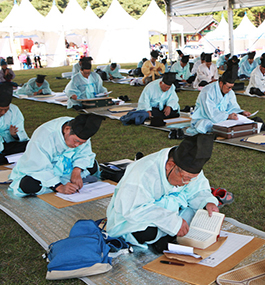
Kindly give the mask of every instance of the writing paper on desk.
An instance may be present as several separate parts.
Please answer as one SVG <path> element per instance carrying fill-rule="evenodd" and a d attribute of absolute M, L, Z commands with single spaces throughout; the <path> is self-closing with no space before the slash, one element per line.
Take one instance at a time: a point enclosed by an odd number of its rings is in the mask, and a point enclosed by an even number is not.
<path fill-rule="evenodd" d="M 211 267 L 215 267 L 221 263 L 226 259 L 232 255 L 248 243 L 254 238 L 253 236 L 249 236 L 237 234 L 229 232 L 221 231 L 220 236 L 224 237 L 228 237 L 224 244 L 215 252 L 208 257 L 199 262 L 199 264 Z"/>
<path fill-rule="evenodd" d="M 79 193 L 69 194 L 67 194 L 57 193 L 56 196 L 65 200 L 73 202 L 79 202 L 84 201 L 102 196 L 114 193 L 115 185 L 112 185 L 108 183 L 99 181 L 99 182 L 92 183 L 84 185 L 79 191 Z"/>
<path fill-rule="evenodd" d="M 193 252 L 193 247 L 185 246 L 177 244 L 168 243 L 168 250 L 164 250 L 163 253 L 170 253 L 182 255 L 187 255 L 192 256 L 196 258 L 201 258 L 201 256 Z"/>
<path fill-rule="evenodd" d="M 23 154 L 24 153 L 15 153 L 17 154 L 7 155 L 6 157 L 8 161 L 8 163 L 17 163 L 17 162 L 19 159 Z"/>
<path fill-rule="evenodd" d="M 254 122 L 255 121 L 251 120 L 244 116 L 243 115 L 237 114 L 238 118 L 238 120 L 226 120 L 222 122 L 215 124 L 214 125 L 214 126 L 227 127 L 231 127 L 236 125 L 249 124 Z"/>

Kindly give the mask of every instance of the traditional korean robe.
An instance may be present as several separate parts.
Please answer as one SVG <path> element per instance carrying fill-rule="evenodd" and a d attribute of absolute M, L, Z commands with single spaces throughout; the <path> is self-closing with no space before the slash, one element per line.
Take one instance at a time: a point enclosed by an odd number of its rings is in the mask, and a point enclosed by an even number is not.
<path fill-rule="evenodd" d="M 113 70 L 110 69 L 110 65 L 108 65 L 102 70 L 105 71 L 107 75 L 107 79 L 111 78 L 110 77 L 110 74 L 113 78 L 117 78 L 119 79 L 123 78 L 123 77 L 119 71 L 119 67 L 118 66 Z"/>
<path fill-rule="evenodd" d="M 197 75 L 193 83 L 193 87 L 196 88 L 198 88 L 201 81 L 205 81 L 209 83 L 212 79 L 213 78 L 217 80 L 219 77 L 217 68 L 215 64 L 213 63 L 211 64 L 210 69 L 207 67 L 205 63 L 204 63 L 200 65 L 197 70 Z"/>
<path fill-rule="evenodd" d="M 142 158 L 127 167 L 125 174 L 116 187 L 115 191 L 107 210 L 107 231 L 111 237 L 124 237 L 126 241 L 132 244 L 147 248 L 147 243 L 152 244 L 165 235 L 175 236 L 178 232 L 182 223 L 182 217 L 189 224 L 197 209 L 205 207 L 207 203 L 213 203 L 218 205 L 217 199 L 211 194 L 209 182 L 201 171 L 196 180 L 184 186 L 178 187 L 172 186 L 167 180 L 165 167 L 168 157 L 169 148 L 167 148 Z M 158 227 L 158 232 L 155 240 L 140 245 L 131 233 L 144 230 L 148 227 Z"/>
<path fill-rule="evenodd" d="M 163 63 L 156 61 L 154 66 L 150 60 L 149 60 L 145 62 L 144 63 L 141 69 L 142 73 L 144 74 L 143 81 L 145 84 L 145 78 L 152 76 L 152 80 L 155 80 L 155 75 L 158 76 L 160 76 L 165 73 L 165 65 Z M 154 68 L 151 72 L 150 69 L 151 67 L 155 67 Z M 161 71 L 157 71 L 158 68 L 161 68 Z"/>
<path fill-rule="evenodd" d="M 178 112 L 180 108 L 179 103 L 178 104 L 179 99 L 175 91 L 175 86 L 172 84 L 171 88 L 168 91 L 164 92 L 161 89 L 159 83 L 163 80 L 161 79 L 157 79 L 157 80 L 150 82 L 143 90 L 138 101 L 138 108 L 136 109 L 140 110 L 151 111 L 153 107 L 159 108 L 160 112 L 161 111 L 167 106 L 171 106 L 172 110 L 178 110 Z"/>
<path fill-rule="evenodd" d="M 219 80 L 204 87 L 197 97 L 196 103 L 194 112 L 191 117 L 191 127 L 187 129 L 187 132 L 191 134 L 204 133 L 211 131 L 214 123 L 219 123 L 226 120 L 231 113 L 239 113 L 243 111 L 238 104 L 236 98 L 234 91 L 231 89 L 228 93 L 223 96 L 219 84 Z"/>
<path fill-rule="evenodd" d="M 2 116 L 0 118 L 0 152 L 2 152 L 4 148 L 3 142 L 9 143 L 15 141 L 25 141 L 29 140 L 29 139 L 26 132 L 24 128 L 24 118 L 21 112 L 17 106 L 11 103 L 9 106 L 9 110 Z M 16 126 L 18 129 L 17 135 L 19 139 L 20 140 L 16 140 L 11 136 L 10 131 L 10 127 L 11 125 Z"/>
<path fill-rule="evenodd" d="M 251 74 L 250 78 L 249 83 L 246 89 L 246 94 L 250 95 L 250 90 L 252 87 L 259 88 L 261 92 L 265 92 L 265 77 L 260 70 L 260 66 L 258 65 L 253 71 Z"/>
<path fill-rule="evenodd" d="M 176 62 L 175 62 L 172 67 L 171 66 L 170 72 L 176 72 L 176 79 L 179 80 L 186 80 L 191 76 L 190 67 L 189 63 L 184 67 L 181 66 L 180 61 Z"/>
<path fill-rule="evenodd" d="M 20 180 L 26 175 L 30 176 L 36 180 L 41 181 L 42 189 L 36 193 L 37 195 L 52 191 L 48 188 L 56 185 L 59 183 L 65 184 L 70 181 L 72 170 L 76 167 L 82 168 L 81 177 L 83 178 L 89 175 L 89 171 L 87 169 L 93 166 L 95 158 L 95 154 L 92 152 L 90 138 L 84 143 L 75 148 L 68 147 L 65 142 L 62 130 L 62 126 L 68 121 L 74 119 L 70 117 L 61 117 L 43 124 L 35 130 L 25 152 L 19 160 L 9 177 L 13 181 L 8 188 L 13 191 L 15 195 L 22 197 L 27 195 L 19 188 Z"/>
<path fill-rule="evenodd" d="M 103 82 L 101 78 L 97 73 L 93 72 L 92 71 L 88 78 L 85 78 L 81 73 L 81 72 L 76 73 L 71 80 L 67 85 L 65 89 L 65 92 L 68 98 L 67 107 L 67 108 L 71 108 L 75 105 L 76 105 L 82 106 L 82 103 L 78 101 L 71 99 L 71 96 L 75 94 L 75 96 L 76 94 L 78 99 L 84 99 L 95 98 L 95 95 L 102 93 L 107 92 L 107 88 L 103 87 Z"/>
<path fill-rule="evenodd" d="M 257 62 L 253 61 L 253 62 L 251 65 L 248 60 L 247 60 L 243 62 L 239 68 L 238 72 L 238 76 L 243 75 L 247 75 L 245 76 L 250 77 L 251 73 L 257 66 Z"/>
<path fill-rule="evenodd" d="M 22 88 L 18 89 L 16 93 L 19 94 L 24 95 L 33 95 L 33 93 L 37 92 L 42 89 L 43 90 L 43 94 L 50 94 L 52 93 L 52 89 L 51 91 L 49 84 L 45 79 L 43 83 L 39 88 L 36 83 L 36 78 L 31 78 L 28 82 L 24 84 Z"/>

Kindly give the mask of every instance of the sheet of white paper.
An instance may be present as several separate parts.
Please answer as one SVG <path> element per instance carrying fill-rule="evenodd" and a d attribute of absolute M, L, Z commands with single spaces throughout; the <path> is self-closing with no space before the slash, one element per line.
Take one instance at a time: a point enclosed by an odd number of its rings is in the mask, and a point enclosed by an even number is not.
<path fill-rule="evenodd" d="M 112 93 L 112 91 L 108 91 L 110 92 L 99 93 L 94 96 L 96 97 L 104 97 L 111 93 Z"/>
<path fill-rule="evenodd" d="M 6 157 L 9 163 L 16 163 L 23 154 L 24 153 L 16 153 L 18 154 L 7 155 Z"/>
<path fill-rule="evenodd" d="M 237 234 L 229 232 L 221 231 L 219 236 L 228 237 L 226 241 L 224 243 L 218 250 L 208 257 L 199 262 L 199 264 L 211 267 L 214 267 L 218 265 L 248 243 L 254 238 L 253 236 L 249 236 Z"/>
<path fill-rule="evenodd" d="M 213 125 L 216 126 L 227 127 L 231 127 L 237 125 L 252 123 L 255 121 L 249 119 L 246 117 L 242 115 L 238 114 L 238 120 L 227 120 Z"/>
<path fill-rule="evenodd" d="M 179 118 L 165 119 L 164 122 L 167 123 L 172 123 L 183 122 L 183 120 L 187 120 L 189 118 L 177 117 Z"/>
<path fill-rule="evenodd" d="M 168 246 L 168 250 L 165 250 L 162 252 L 169 253 L 184 255 L 192 256 L 196 258 L 200 258 L 201 256 L 194 254 L 193 249 L 193 247 L 186 246 L 175 244 L 169 243 Z"/>
<path fill-rule="evenodd" d="M 70 195 L 59 193 L 56 194 L 56 196 L 68 201 L 75 202 L 80 202 L 88 200 L 102 196 L 114 193 L 115 185 L 112 185 L 108 183 L 99 181 L 94 183 L 86 184 L 79 190 L 79 193 L 70 194 Z"/>

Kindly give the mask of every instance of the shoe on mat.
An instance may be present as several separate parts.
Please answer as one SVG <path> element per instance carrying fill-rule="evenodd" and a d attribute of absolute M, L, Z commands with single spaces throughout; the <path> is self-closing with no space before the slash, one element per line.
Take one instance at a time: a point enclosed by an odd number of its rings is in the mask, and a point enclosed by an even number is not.
<path fill-rule="evenodd" d="M 224 206 L 224 205 L 228 205 L 232 203 L 234 201 L 234 197 L 233 193 L 227 191 L 226 189 L 220 188 L 214 189 L 216 188 L 211 188 L 212 194 L 218 199 L 219 203 L 218 208 L 220 208 Z"/>

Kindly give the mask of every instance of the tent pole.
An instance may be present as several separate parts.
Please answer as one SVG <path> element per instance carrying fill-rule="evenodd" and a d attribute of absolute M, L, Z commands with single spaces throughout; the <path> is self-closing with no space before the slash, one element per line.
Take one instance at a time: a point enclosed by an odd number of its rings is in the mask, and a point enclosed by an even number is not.
<path fill-rule="evenodd" d="M 232 2 L 231 0 L 227 0 L 228 2 L 228 10 L 227 8 L 228 14 L 228 18 L 229 34 L 229 49 L 231 54 L 234 55 L 234 45 L 233 28 L 233 15 Z"/>
<path fill-rule="evenodd" d="M 165 1 L 166 8 L 167 24 L 167 38 L 168 46 L 169 60 L 172 61 L 172 42 L 171 25 L 172 18 L 171 15 L 171 8 L 170 1 L 166 0 Z"/>

